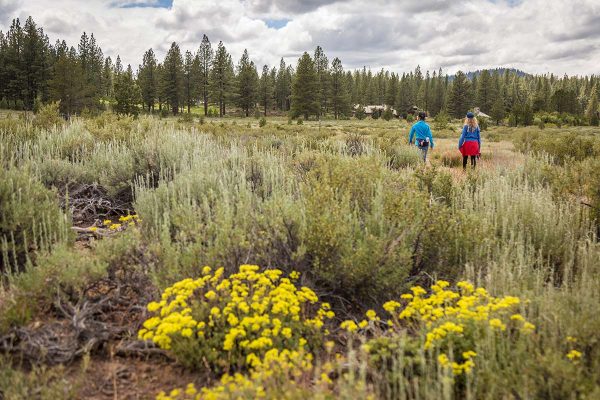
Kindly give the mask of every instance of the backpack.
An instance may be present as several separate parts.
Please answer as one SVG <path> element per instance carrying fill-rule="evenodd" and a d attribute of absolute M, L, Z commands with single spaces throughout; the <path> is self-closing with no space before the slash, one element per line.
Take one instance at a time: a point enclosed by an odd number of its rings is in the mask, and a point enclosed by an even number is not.
<path fill-rule="evenodd" d="M 428 147 L 430 142 L 429 143 L 429 138 L 424 138 L 426 139 L 417 139 L 417 143 L 419 147 Z"/>

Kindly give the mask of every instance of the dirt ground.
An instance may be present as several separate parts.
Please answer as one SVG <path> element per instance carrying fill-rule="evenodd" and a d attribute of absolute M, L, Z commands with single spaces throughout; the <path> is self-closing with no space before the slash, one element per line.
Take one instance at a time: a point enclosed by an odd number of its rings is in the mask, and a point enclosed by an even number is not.
<path fill-rule="evenodd" d="M 154 399 L 160 391 L 168 392 L 175 388 L 184 388 L 189 383 L 193 383 L 198 387 L 206 385 L 208 372 L 204 378 L 201 372 L 191 372 L 170 362 L 156 358 L 152 359 L 137 359 L 117 357 L 106 359 L 92 359 L 88 361 L 84 360 L 70 367 L 65 378 L 75 387 L 78 398 L 93 400 L 123 400 Z"/>

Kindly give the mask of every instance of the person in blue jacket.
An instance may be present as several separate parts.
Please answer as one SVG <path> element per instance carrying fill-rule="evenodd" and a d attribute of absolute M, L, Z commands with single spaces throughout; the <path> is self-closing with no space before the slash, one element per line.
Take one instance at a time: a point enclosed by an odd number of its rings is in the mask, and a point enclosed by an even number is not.
<path fill-rule="evenodd" d="M 432 133 L 429 125 L 425 122 L 426 116 L 426 112 L 419 112 L 418 116 L 418 120 L 412 127 L 410 131 L 409 138 L 409 143 L 412 144 L 414 139 L 415 145 L 421 150 L 424 162 L 426 162 L 426 159 L 429 148 L 434 149 L 434 143 Z"/>
<path fill-rule="evenodd" d="M 479 128 L 477 120 L 472 112 L 468 112 L 464 124 L 461 135 L 459 140 L 458 147 L 463 157 L 463 169 L 466 169 L 468 159 L 470 156 L 472 169 L 476 167 L 476 158 L 480 156 L 481 142 L 480 128 Z"/>

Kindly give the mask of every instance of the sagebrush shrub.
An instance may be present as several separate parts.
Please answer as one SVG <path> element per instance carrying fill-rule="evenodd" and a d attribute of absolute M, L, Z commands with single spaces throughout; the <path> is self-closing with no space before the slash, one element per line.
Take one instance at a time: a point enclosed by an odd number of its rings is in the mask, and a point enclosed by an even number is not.
<path fill-rule="evenodd" d="M 55 243 L 68 241 L 73 238 L 70 229 L 70 219 L 59 207 L 57 197 L 55 192 L 46 188 L 25 169 L 21 170 L 14 168 L 0 170 L 0 273 L 7 273 L 21 270 L 28 260 L 32 259 L 36 252 L 50 250 Z"/>

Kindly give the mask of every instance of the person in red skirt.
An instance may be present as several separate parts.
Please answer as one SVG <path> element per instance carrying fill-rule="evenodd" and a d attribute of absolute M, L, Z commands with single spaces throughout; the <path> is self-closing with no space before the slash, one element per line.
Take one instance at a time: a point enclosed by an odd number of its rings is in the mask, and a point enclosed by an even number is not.
<path fill-rule="evenodd" d="M 468 159 L 471 158 L 471 165 L 474 169 L 476 165 L 476 160 L 480 155 L 481 141 L 480 130 L 477 120 L 472 112 L 468 112 L 465 121 L 459 141 L 458 147 L 463 157 L 463 169 L 466 169 Z"/>

